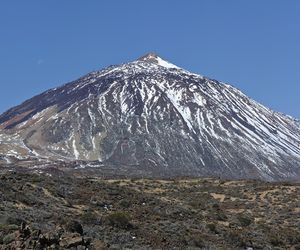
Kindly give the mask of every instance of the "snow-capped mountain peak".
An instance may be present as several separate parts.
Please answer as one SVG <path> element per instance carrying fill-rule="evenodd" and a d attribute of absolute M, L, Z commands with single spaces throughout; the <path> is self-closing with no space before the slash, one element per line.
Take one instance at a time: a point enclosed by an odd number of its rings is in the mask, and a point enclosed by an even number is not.
<path fill-rule="evenodd" d="M 163 59 L 159 56 L 157 54 L 150 52 L 152 53 L 147 53 L 147 54 L 139 58 L 138 61 L 140 61 L 152 63 L 159 65 L 166 68 L 173 68 L 180 69 L 179 67 Z"/>
<path fill-rule="evenodd" d="M 232 86 L 191 73 L 164 60 L 155 54 L 150 53 L 133 62 L 111 66 L 105 69 L 93 72 L 77 80 L 54 89 L 49 90 L 0 115 L 0 162 L 8 156 L 23 157 L 27 155 L 65 161 L 79 160 L 88 162 L 95 161 L 114 166 L 120 171 L 125 171 L 127 175 L 135 175 L 136 171 L 146 176 L 218 176 L 230 178 L 258 178 L 271 180 L 288 179 L 296 179 L 300 177 L 300 123 L 289 117 L 271 110 L 257 103 Z"/>

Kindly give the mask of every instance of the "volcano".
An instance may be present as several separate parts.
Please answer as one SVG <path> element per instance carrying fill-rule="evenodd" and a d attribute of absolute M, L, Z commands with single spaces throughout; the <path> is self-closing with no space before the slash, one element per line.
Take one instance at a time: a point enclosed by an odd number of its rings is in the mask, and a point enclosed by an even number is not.
<path fill-rule="evenodd" d="M 50 161 L 59 161 L 67 163 L 80 161 L 83 168 L 92 164 L 100 171 L 105 166 L 112 166 L 119 171 L 126 169 L 127 176 L 134 175 L 138 172 L 146 177 L 205 176 L 217 176 L 223 178 L 251 178 L 269 180 L 297 180 L 300 176 L 300 122 L 292 117 L 273 111 L 251 99 L 237 89 L 229 85 L 188 71 L 166 61 L 154 53 L 149 53 L 132 62 L 111 66 L 99 71 L 92 72 L 77 80 L 47 91 L 28 100 L 20 105 L 10 109 L 0 116 L 0 162 L 15 163 L 28 157 Z"/>

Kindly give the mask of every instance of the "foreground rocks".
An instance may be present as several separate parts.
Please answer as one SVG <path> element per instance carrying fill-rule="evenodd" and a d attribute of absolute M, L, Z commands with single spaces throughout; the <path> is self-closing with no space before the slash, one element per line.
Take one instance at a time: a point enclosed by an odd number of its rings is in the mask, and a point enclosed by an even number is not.
<path fill-rule="evenodd" d="M 89 177 L 59 176 L 50 176 L 7 172 L 0 174 L 0 249 L 142 249 L 286 249 L 295 250 L 300 249 L 300 184 L 284 183 L 268 183 L 256 181 L 227 181 L 216 179 L 185 179 L 163 180 L 128 179 L 110 180 Z"/>
<path fill-rule="evenodd" d="M 40 230 L 33 230 L 23 222 L 18 230 L 3 237 L 1 249 L 15 249 L 19 250 L 24 249 L 76 249 L 80 250 L 91 249 L 100 249 L 98 240 L 93 245 L 91 238 L 85 237 L 79 233 L 75 233 L 67 232 L 62 228 L 58 228 L 53 231 L 49 232 L 43 234 Z M 105 249 L 103 243 L 101 248 Z"/>

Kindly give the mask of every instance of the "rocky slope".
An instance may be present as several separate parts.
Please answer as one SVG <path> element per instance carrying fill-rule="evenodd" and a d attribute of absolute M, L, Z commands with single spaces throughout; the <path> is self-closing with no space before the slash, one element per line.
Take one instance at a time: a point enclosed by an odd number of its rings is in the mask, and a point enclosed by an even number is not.
<path fill-rule="evenodd" d="M 41 161 L 60 160 L 66 162 L 81 160 L 81 167 L 89 166 L 92 161 L 94 166 L 111 165 L 121 170 L 127 168 L 127 173 L 139 171 L 142 175 L 167 177 L 174 176 L 217 176 L 229 178 L 257 178 L 270 180 L 289 179 L 300 179 L 300 122 L 290 117 L 273 111 L 252 100 L 232 86 L 189 72 L 165 61 L 154 54 L 149 54 L 133 62 L 109 67 L 89 74 L 75 81 L 54 89 L 49 90 L 9 110 L 0 116 L 0 163 L 10 163 L 31 157 Z"/>

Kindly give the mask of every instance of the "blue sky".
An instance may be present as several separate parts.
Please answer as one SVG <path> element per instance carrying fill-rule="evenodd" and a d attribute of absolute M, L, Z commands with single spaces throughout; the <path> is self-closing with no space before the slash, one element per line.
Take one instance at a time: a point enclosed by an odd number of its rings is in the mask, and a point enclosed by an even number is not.
<path fill-rule="evenodd" d="M 275 110 L 300 118 L 300 73 L 300 0 L 254 0 L 250 1 L 232 0 L 186 0 L 154 0 L 148 1 L 144 0 L 106 0 L 101 1 L 95 0 L 51 0 L 46 1 L 34 0 L 12 0 L 0 2 L 0 113 L 45 90 L 75 79 L 91 71 L 113 64 L 131 61 L 152 50 L 171 62 L 188 70 L 226 82 L 238 88 L 250 97 Z"/>

